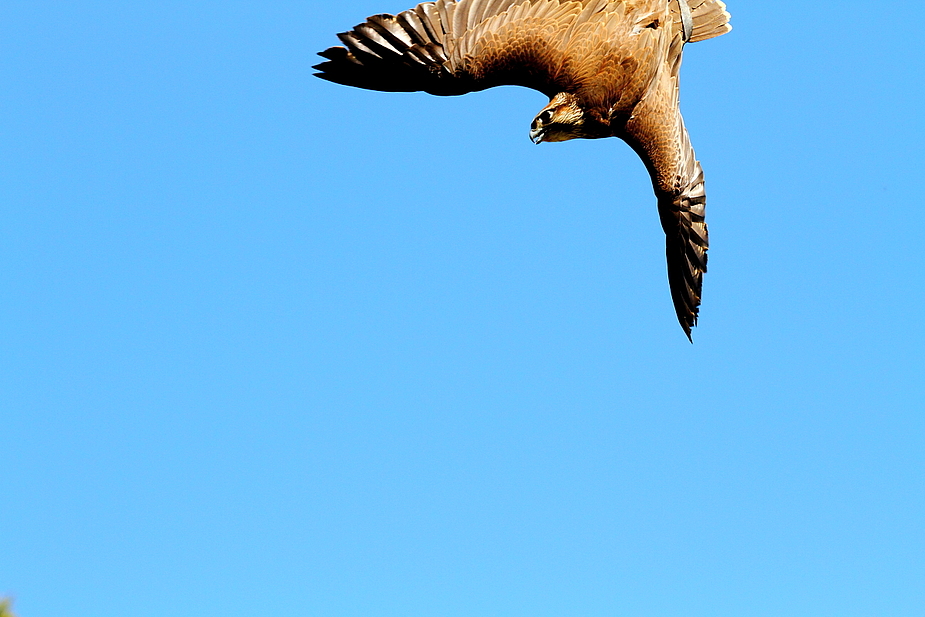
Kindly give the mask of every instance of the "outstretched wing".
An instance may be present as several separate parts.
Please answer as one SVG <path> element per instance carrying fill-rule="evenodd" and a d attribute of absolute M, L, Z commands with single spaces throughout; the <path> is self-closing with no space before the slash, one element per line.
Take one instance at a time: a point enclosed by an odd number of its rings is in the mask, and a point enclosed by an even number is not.
<path fill-rule="evenodd" d="M 382 91 L 423 91 L 439 95 L 457 95 L 501 85 L 518 85 L 533 88 L 550 96 L 569 89 L 573 78 L 567 67 L 568 42 L 581 26 L 614 3 L 609 0 L 438 0 L 421 4 L 397 15 L 375 15 L 349 32 L 338 35 L 346 47 L 334 47 L 319 53 L 328 60 L 316 66 L 317 76 L 337 83 Z"/>
<path fill-rule="evenodd" d="M 669 284 L 678 320 L 687 335 L 691 338 L 691 328 L 696 326 L 701 298 L 703 275 L 707 270 L 708 232 L 705 220 L 706 200 L 702 168 L 695 155 L 679 109 L 678 82 L 682 41 L 680 33 L 672 44 L 670 55 L 671 63 L 664 69 L 655 86 L 636 108 L 626 126 L 623 137 L 641 157 L 650 173 L 657 198 L 660 217 L 666 237 L 666 253 Z"/>

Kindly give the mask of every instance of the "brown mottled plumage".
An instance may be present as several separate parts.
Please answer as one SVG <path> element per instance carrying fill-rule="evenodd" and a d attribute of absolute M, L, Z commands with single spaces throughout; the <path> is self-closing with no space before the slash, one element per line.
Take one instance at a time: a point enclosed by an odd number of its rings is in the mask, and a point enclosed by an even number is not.
<path fill-rule="evenodd" d="M 678 319 L 689 338 L 697 321 L 703 277 L 707 267 L 708 234 L 704 220 L 705 200 L 703 173 L 692 148 L 679 109 L 678 76 L 684 44 L 720 36 L 731 29 L 723 1 L 717 0 L 439 0 L 418 5 L 397 15 L 377 15 L 338 37 L 345 44 L 319 53 L 328 60 L 316 66 L 319 77 L 342 84 L 383 91 L 423 91 L 438 95 L 459 95 L 500 85 L 519 85 L 535 89 L 549 96 L 551 102 L 534 118 L 529 136 L 536 143 L 582 138 L 621 137 L 640 155 L 650 173 L 667 242 L 668 279 Z"/>

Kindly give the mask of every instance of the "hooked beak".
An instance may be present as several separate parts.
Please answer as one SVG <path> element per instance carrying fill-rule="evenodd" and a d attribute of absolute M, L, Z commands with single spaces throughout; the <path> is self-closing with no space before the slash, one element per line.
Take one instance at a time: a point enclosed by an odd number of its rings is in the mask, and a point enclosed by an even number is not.
<path fill-rule="evenodd" d="M 530 138 L 533 143 L 538 145 L 543 142 L 543 138 L 545 133 L 544 129 L 539 128 L 530 130 Z"/>

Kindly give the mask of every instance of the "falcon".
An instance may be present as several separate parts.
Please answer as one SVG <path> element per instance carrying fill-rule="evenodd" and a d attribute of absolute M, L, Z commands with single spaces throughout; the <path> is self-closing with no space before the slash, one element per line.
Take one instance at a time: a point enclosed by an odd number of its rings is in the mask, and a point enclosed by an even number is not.
<path fill-rule="evenodd" d="M 703 276 L 707 269 L 708 232 L 705 222 L 704 174 L 693 149 L 679 109 L 679 72 L 684 45 L 720 36 L 732 30 L 724 2 L 717 0 L 439 0 L 424 3 L 396 15 L 380 14 L 337 36 L 345 47 L 332 47 L 318 54 L 327 60 L 315 66 L 317 76 L 335 83 L 388 92 L 421 91 L 440 96 L 460 95 L 502 85 L 516 85 L 535 89 L 549 97 L 549 102 L 531 121 L 529 136 L 534 143 L 620 137 L 641 157 L 651 177 L 666 242 L 668 281 L 677 317 L 689 340 L 698 320 Z"/>

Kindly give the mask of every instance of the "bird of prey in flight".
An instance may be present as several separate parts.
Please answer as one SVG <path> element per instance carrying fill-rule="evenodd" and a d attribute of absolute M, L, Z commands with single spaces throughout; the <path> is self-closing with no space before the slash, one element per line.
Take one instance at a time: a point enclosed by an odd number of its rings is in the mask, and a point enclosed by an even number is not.
<path fill-rule="evenodd" d="M 318 54 L 327 60 L 314 67 L 318 76 L 332 82 L 374 90 L 398 92 L 422 91 L 437 95 L 459 95 L 502 85 L 518 85 L 538 90 L 549 97 L 549 103 L 533 118 L 529 136 L 535 143 L 613 137 L 624 139 L 642 159 L 652 179 L 666 241 L 668 279 L 677 317 L 689 339 L 698 319 L 703 276 L 707 268 L 708 233 L 704 218 L 706 203 L 702 167 L 697 161 L 679 110 L 679 72 L 684 44 L 719 36 L 731 30 L 724 2 L 715 0 L 439 0 L 423 3 L 397 15 L 379 14 L 338 37 L 346 47 L 332 47 Z"/>

